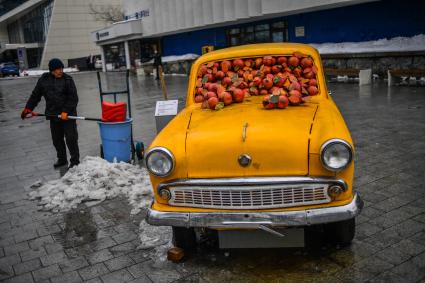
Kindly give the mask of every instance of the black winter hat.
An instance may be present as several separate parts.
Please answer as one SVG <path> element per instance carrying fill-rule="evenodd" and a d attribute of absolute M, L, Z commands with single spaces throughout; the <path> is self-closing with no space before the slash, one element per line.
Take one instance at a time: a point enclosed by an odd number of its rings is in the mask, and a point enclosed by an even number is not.
<path fill-rule="evenodd" d="M 49 67 L 49 71 L 51 71 L 56 70 L 54 69 L 64 68 L 64 66 L 61 60 L 57 58 L 54 58 L 50 60 L 48 65 Z"/>

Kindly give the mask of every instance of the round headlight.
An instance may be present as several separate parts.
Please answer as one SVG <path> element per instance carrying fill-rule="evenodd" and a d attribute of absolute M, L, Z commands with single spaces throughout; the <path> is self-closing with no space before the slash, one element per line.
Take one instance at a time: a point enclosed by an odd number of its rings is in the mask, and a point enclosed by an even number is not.
<path fill-rule="evenodd" d="M 349 165 L 352 160 L 352 149 L 350 145 L 346 142 L 342 140 L 337 139 L 333 139 L 326 142 L 322 145 L 321 151 L 321 155 L 320 155 L 323 166 L 327 169 L 331 171 L 340 171 L 344 169 Z"/>
<path fill-rule="evenodd" d="M 172 172 L 174 168 L 174 158 L 171 152 L 167 148 L 156 147 L 149 151 L 146 156 L 146 165 L 149 172 L 157 176 L 162 177 L 168 176 Z"/>

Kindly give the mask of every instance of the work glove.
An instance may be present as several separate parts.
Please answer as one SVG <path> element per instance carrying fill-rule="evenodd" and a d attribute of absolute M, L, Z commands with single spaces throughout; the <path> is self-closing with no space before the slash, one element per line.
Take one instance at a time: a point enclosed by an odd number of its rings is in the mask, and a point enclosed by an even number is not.
<path fill-rule="evenodd" d="M 28 114 L 32 113 L 32 110 L 28 109 L 29 108 L 24 108 L 22 112 L 21 113 L 21 119 L 24 120 L 27 116 Z"/>
<path fill-rule="evenodd" d="M 60 118 L 63 120 L 68 120 L 68 113 L 64 112 L 63 111 L 60 115 Z"/>

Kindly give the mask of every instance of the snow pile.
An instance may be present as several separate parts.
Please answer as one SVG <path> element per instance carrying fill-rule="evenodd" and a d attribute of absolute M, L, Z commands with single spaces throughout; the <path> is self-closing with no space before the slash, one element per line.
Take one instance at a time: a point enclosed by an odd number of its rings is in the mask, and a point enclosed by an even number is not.
<path fill-rule="evenodd" d="M 170 62 L 186 60 L 193 60 L 198 58 L 200 56 L 196 54 L 192 54 L 190 53 L 188 54 L 181 55 L 163 56 L 162 58 L 162 62 Z"/>
<path fill-rule="evenodd" d="M 48 70 L 25 70 L 20 73 L 20 76 L 40 76 L 44 73 L 49 72 Z M 79 72 L 79 69 L 77 68 L 64 68 L 63 72 L 68 73 Z"/>
<path fill-rule="evenodd" d="M 356 53 L 375 52 L 390 52 L 413 51 L 425 51 L 425 34 L 420 34 L 412 37 L 397 37 L 389 39 L 380 39 L 375 41 L 357 42 L 328 43 L 318 44 L 310 44 L 318 50 L 320 54 Z"/>
<path fill-rule="evenodd" d="M 31 199 L 35 199 L 39 200 L 39 204 L 46 210 L 59 211 L 67 211 L 78 206 L 81 203 L 91 201 L 102 201 L 122 195 L 126 196 L 133 208 L 131 213 L 136 214 L 142 209 L 148 206 L 152 199 L 152 190 L 147 171 L 143 168 L 123 162 L 117 163 L 110 163 L 99 157 L 94 157 L 88 156 L 77 166 L 70 169 L 62 178 L 44 183 L 38 181 L 30 187 L 35 190 L 29 193 Z"/>

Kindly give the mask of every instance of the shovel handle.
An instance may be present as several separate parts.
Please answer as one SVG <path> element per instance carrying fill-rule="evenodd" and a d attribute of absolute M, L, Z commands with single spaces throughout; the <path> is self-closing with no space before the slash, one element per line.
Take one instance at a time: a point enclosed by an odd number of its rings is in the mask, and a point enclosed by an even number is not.
<path fill-rule="evenodd" d="M 95 121 L 99 121 L 101 122 L 102 120 L 98 118 L 93 118 L 77 116 L 68 116 L 68 119 L 73 120 L 80 120 Z M 35 112 L 31 112 L 31 114 L 30 118 L 36 116 L 41 116 L 55 118 L 61 118 L 61 115 L 48 115 Z"/>

